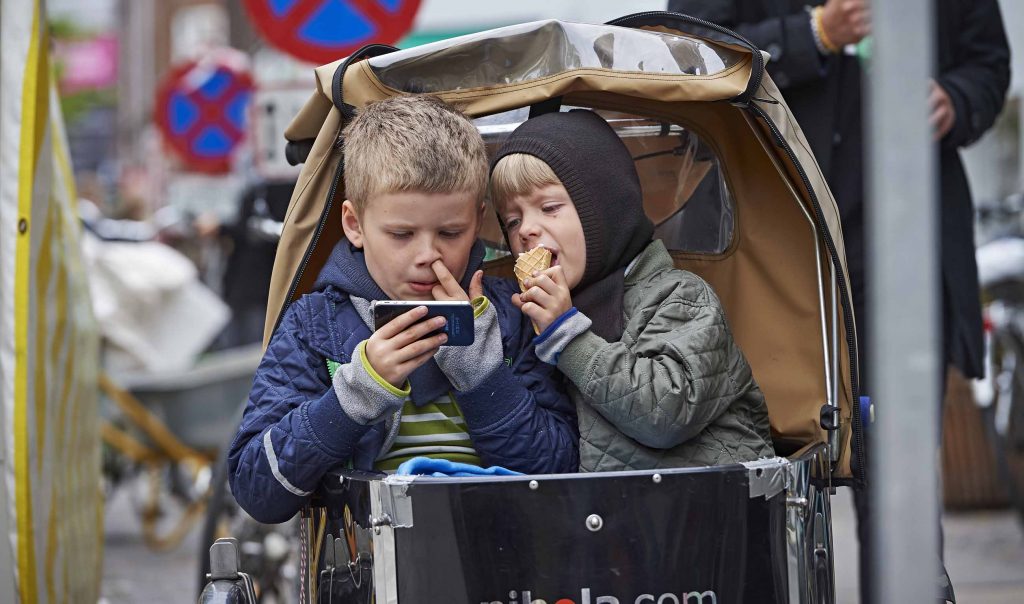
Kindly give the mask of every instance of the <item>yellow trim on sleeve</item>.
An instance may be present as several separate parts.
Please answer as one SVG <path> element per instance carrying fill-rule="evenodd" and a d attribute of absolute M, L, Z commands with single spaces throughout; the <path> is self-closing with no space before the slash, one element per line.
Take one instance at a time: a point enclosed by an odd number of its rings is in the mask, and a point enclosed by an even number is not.
<path fill-rule="evenodd" d="M 490 304 L 489 299 L 485 296 L 481 295 L 473 299 L 471 303 L 474 308 L 474 319 L 479 317 L 486 311 Z"/>
<path fill-rule="evenodd" d="M 402 390 L 397 388 L 379 375 L 369 362 L 365 354 L 365 348 L 366 342 L 365 340 L 357 345 L 356 351 L 361 360 L 363 368 L 374 380 L 391 394 L 397 397 L 405 398 L 411 393 L 411 387 L 407 379 Z"/>

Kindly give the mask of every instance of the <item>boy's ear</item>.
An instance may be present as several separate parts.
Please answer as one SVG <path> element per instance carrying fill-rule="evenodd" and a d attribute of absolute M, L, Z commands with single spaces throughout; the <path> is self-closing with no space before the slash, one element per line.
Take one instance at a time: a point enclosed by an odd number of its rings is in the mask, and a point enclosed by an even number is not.
<path fill-rule="evenodd" d="M 356 210 L 351 201 L 345 200 L 342 205 L 341 211 L 342 213 L 342 224 L 345 236 L 348 241 L 357 248 L 363 248 L 363 235 L 362 230 Z"/>

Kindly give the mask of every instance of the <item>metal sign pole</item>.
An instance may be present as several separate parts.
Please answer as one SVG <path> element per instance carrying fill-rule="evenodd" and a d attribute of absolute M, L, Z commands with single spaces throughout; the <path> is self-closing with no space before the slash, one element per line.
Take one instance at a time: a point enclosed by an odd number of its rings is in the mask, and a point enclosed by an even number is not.
<path fill-rule="evenodd" d="M 887 603 L 936 602 L 938 584 L 938 493 L 939 331 L 940 287 L 938 265 L 935 155 L 928 118 L 928 80 L 933 71 L 933 0 L 872 0 L 871 5 L 873 46 L 868 78 L 868 203 L 867 208 L 870 323 L 872 349 L 866 352 L 874 380 L 877 400 L 870 469 L 873 508 L 875 601 Z"/>

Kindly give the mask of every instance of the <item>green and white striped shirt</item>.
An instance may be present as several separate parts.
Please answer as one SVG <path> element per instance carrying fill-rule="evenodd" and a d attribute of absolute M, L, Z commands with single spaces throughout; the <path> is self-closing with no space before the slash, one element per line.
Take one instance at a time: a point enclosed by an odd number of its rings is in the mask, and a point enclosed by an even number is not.
<path fill-rule="evenodd" d="M 404 401 L 398 433 L 390 449 L 379 456 L 373 467 L 378 471 L 393 472 L 404 462 L 414 457 L 422 456 L 481 466 L 482 461 L 473 447 L 472 441 L 466 428 L 465 420 L 453 396 L 449 393 L 418 408 L 407 395 Z M 332 380 L 340 365 L 337 361 L 326 359 L 328 370 Z M 370 366 L 366 369 L 379 383 L 386 384 Z M 392 391 L 401 392 L 388 384 Z"/>
<path fill-rule="evenodd" d="M 462 414 L 453 396 L 449 393 L 421 407 L 416 407 L 408 397 L 403 405 L 401 420 L 397 436 L 390 449 L 378 458 L 375 464 L 375 470 L 388 472 L 396 470 L 404 462 L 414 457 L 423 456 L 477 465 L 481 465 L 481 460 L 474 448 Z"/>

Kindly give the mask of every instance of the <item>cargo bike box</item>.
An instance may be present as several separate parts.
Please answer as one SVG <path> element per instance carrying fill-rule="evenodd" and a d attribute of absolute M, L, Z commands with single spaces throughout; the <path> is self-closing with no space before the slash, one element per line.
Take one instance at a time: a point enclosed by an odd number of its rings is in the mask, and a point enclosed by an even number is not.
<path fill-rule="evenodd" d="M 778 458 L 727 466 L 583 474 L 464 478 L 404 477 L 346 471 L 329 475 L 301 519 L 300 601 L 314 602 L 562 604 L 784 602 L 834 602 L 829 495 L 834 486 L 855 484 L 863 467 L 856 369 L 856 341 L 838 210 L 801 131 L 765 68 L 766 56 L 741 36 L 713 24 L 673 13 L 653 12 L 627 16 L 603 25 L 545 21 L 505 27 L 405 50 L 376 45 L 316 70 L 317 90 L 287 130 L 290 157 L 304 163 L 288 212 L 272 279 L 267 338 L 287 305 L 311 287 L 330 250 L 341 238 L 340 206 L 344 197 L 340 140 L 345 122 L 367 104 L 395 95 L 429 92 L 473 116 L 491 152 L 528 116 L 579 107 L 595 110 L 610 123 L 632 152 L 642 182 L 646 210 L 678 266 L 704 277 L 719 295 L 733 333 L 765 394 Z M 510 277 L 512 266 L 492 211 L 481 235 L 489 243 L 489 272 Z"/>

